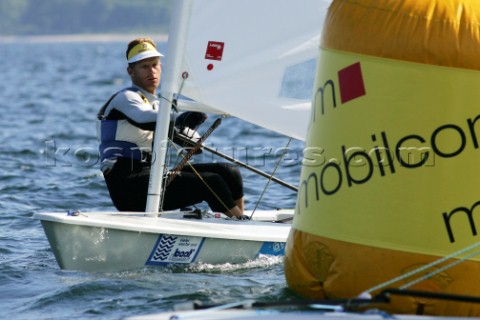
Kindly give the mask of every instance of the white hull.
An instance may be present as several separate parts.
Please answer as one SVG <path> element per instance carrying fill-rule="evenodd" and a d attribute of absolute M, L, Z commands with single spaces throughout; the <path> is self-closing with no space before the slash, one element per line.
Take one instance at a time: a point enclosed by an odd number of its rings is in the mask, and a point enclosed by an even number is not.
<path fill-rule="evenodd" d="M 150 216 L 144 213 L 88 212 L 77 215 L 69 215 L 65 212 L 47 213 L 38 213 L 33 216 L 41 221 L 52 250 L 61 269 L 89 271 L 110 272 L 140 268 L 147 266 L 163 266 L 173 264 L 181 264 L 185 265 L 199 263 L 215 264 L 232 263 L 243 263 L 254 259 L 261 255 L 283 255 L 286 241 L 290 228 L 290 224 L 259 221 L 257 219 L 273 221 L 291 217 L 293 211 L 259 211 L 254 214 L 254 221 L 242 221 L 227 219 L 222 215 L 218 217 L 211 216 L 200 219 L 183 218 L 183 212 L 162 213 L 161 217 Z"/>
<path fill-rule="evenodd" d="M 246 300 L 227 304 L 198 309 L 194 306 L 199 302 L 195 301 L 186 302 L 174 306 L 174 311 L 168 311 L 150 314 L 133 316 L 126 319 L 131 320 L 170 320 L 174 319 L 178 320 L 182 319 L 209 320 L 217 319 L 220 320 L 245 320 L 249 319 L 256 320 L 335 320 L 343 319 L 350 320 L 379 320 L 386 319 L 409 320 L 456 320 L 467 319 L 466 317 L 418 315 L 408 314 L 389 314 L 379 309 L 377 304 L 368 300 L 358 304 L 351 304 L 352 300 L 345 300 L 343 304 L 324 304 L 320 301 L 311 301 L 311 303 L 299 302 L 296 306 L 294 302 L 285 301 L 283 307 L 281 303 L 276 303 L 277 310 L 273 306 L 254 307 L 257 302 L 253 300 Z M 361 311 L 354 311 L 354 305 Z"/>
<path fill-rule="evenodd" d="M 178 319 L 213 320 L 245 320 L 249 319 L 256 320 L 338 320 L 344 319 L 349 320 L 382 320 L 386 319 L 409 320 L 456 320 L 467 319 L 460 317 L 426 316 L 416 315 L 389 315 L 380 312 L 362 313 L 343 312 L 299 311 L 282 312 L 278 311 L 260 310 L 202 310 L 198 311 L 169 312 L 139 316 L 135 316 L 127 318 L 129 320 L 165 320 Z"/>

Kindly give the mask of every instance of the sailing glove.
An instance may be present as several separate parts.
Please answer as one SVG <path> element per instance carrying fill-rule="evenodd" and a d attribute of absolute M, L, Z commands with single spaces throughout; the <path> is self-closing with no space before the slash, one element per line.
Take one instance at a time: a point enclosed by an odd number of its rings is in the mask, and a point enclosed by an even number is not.
<path fill-rule="evenodd" d="M 247 215 L 242 215 L 239 217 L 236 218 L 239 220 L 250 220 L 250 217 Z"/>
<path fill-rule="evenodd" d="M 195 147 L 196 143 L 200 140 L 201 136 L 197 133 L 196 128 L 201 124 L 207 119 L 207 115 L 204 113 L 187 111 L 179 115 L 176 119 L 174 128 L 173 133 L 173 141 L 179 145 L 186 147 Z M 203 151 L 200 149 L 195 152 L 195 154 L 199 154 Z"/>
<path fill-rule="evenodd" d="M 200 124 L 204 123 L 207 118 L 207 116 L 205 113 L 188 111 L 181 114 L 176 118 L 175 127 L 179 128 L 181 132 L 183 129 L 188 128 L 195 130 Z"/>

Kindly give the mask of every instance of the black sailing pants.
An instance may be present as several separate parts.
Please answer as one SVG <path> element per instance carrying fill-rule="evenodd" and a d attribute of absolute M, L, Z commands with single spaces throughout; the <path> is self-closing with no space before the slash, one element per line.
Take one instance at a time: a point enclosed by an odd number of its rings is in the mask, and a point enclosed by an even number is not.
<path fill-rule="evenodd" d="M 163 205 L 163 210 L 171 210 L 186 207 L 206 201 L 212 210 L 216 212 L 225 212 L 234 207 L 235 201 L 243 197 L 243 182 L 239 169 L 231 163 L 203 163 L 193 165 L 196 171 L 200 173 L 201 180 L 188 164 L 166 189 Z M 111 198 L 116 208 L 120 211 L 145 211 L 150 173 L 150 164 L 129 158 L 119 158 L 109 173 L 104 175 Z"/>

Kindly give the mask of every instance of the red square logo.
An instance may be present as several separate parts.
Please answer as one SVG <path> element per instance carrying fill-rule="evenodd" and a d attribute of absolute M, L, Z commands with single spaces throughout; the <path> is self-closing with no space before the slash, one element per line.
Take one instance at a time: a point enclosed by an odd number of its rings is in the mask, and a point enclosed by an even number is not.
<path fill-rule="evenodd" d="M 361 70 L 360 61 L 339 71 L 338 74 L 339 79 L 341 100 L 342 104 L 354 99 L 362 96 L 366 94 L 363 78 Z"/>
<path fill-rule="evenodd" d="M 213 60 L 217 60 L 219 61 L 222 59 L 224 47 L 224 42 L 209 41 L 207 45 L 206 56 L 205 54 L 205 59 Z"/>

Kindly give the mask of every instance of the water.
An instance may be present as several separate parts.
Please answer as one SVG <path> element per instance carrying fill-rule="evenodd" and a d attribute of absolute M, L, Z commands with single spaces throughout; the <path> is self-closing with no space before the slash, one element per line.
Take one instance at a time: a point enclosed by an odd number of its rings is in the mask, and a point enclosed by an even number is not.
<path fill-rule="evenodd" d="M 171 310 L 175 304 L 187 301 L 198 300 L 207 304 L 232 302 L 247 299 L 254 299 L 263 301 L 287 299 L 293 295 L 286 287 L 281 259 L 268 259 L 236 266 L 230 265 L 213 266 L 201 265 L 190 268 L 151 268 L 115 273 L 88 273 L 60 270 L 51 251 L 39 221 L 31 218 L 35 212 L 77 209 L 83 211 L 115 211 L 98 168 L 98 156 L 95 132 L 95 116 L 99 108 L 111 94 L 130 84 L 124 61 L 126 41 L 109 43 L 87 42 L 55 43 L 0 43 L 0 54 L 2 58 L 0 116 L 0 309 L 4 319 L 60 319 L 70 318 L 121 319 L 129 316 Z M 268 172 L 272 171 L 288 139 L 230 117 L 207 139 L 210 146 Z M 277 169 L 277 177 L 296 186 L 299 177 L 302 143 L 293 141 L 286 156 Z M 295 193 L 272 182 L 264 195 L 259 208 L 294 207 Z M 243 169 L 247 209 L 253 209 L 263 190 L 267 180 Z M 219 160 L 205 153 L 197 161 Z"/>

